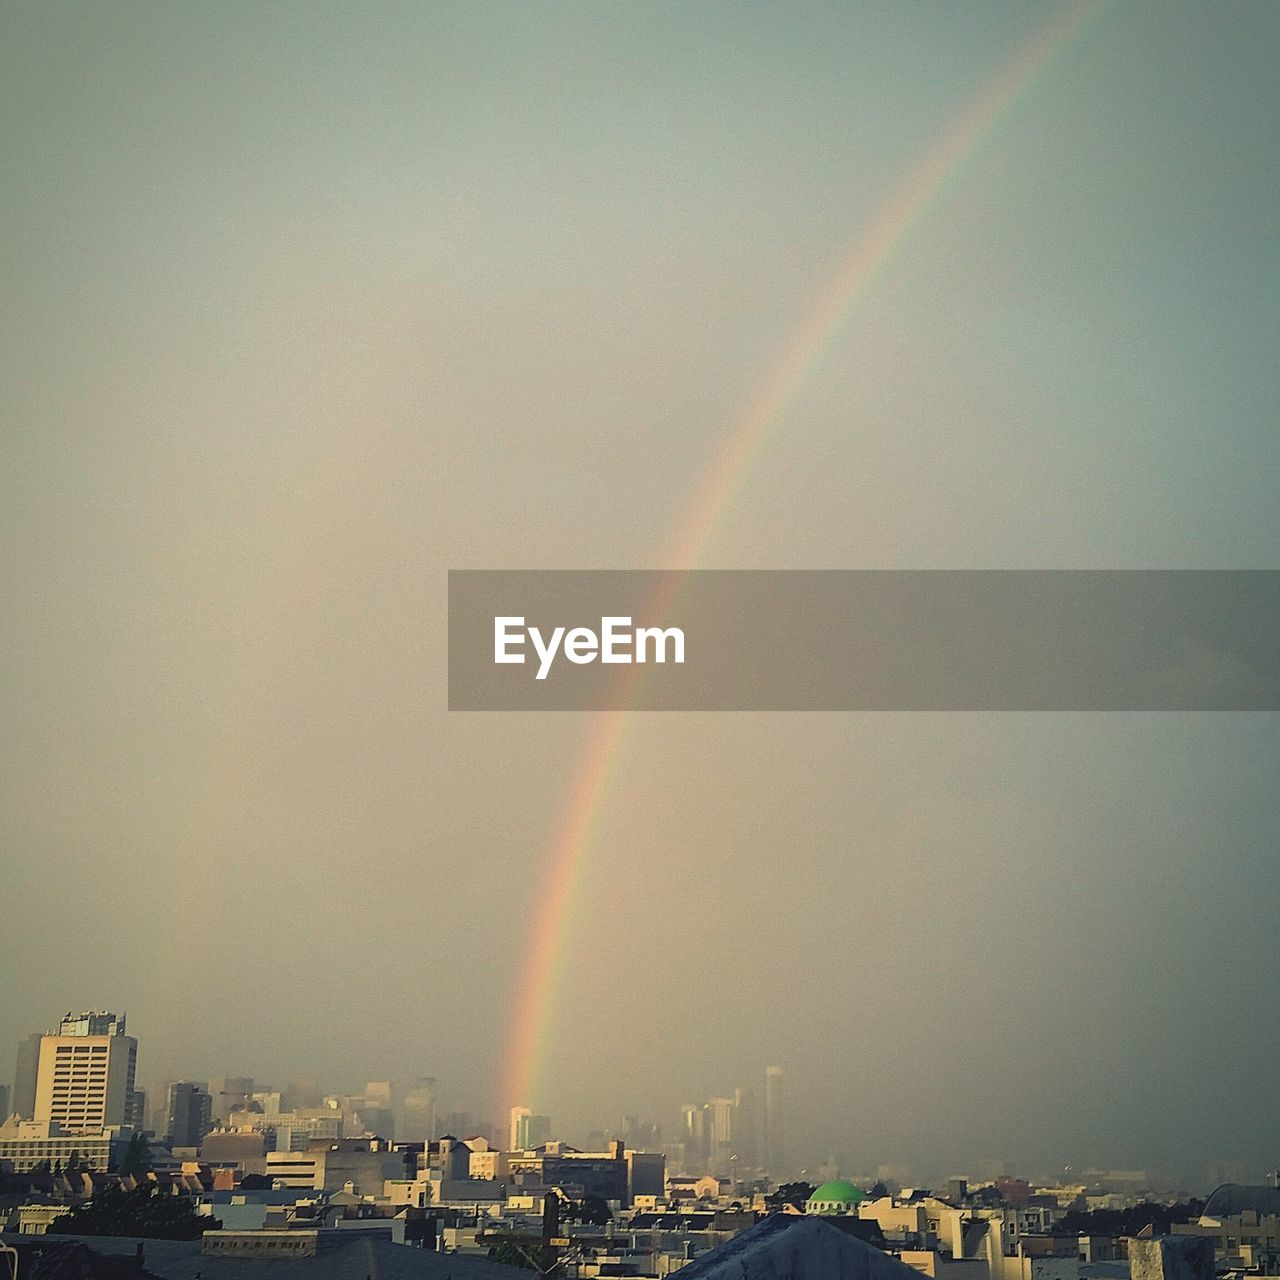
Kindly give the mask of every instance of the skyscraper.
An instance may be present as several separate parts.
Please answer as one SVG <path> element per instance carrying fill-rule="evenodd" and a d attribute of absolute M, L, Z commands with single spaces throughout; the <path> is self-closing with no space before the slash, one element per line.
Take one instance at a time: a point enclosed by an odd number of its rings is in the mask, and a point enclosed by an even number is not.
<path fill-rule="evenodd" d="M 512 1107 L 510 1114 L 510 1150 L 529 1150 L 551 1139 L 551 1122 L 549 1116 L 533 1113 L 526 1107 Z"/>
<path fill-rule="evenodd" d="M 740 1171 L 757 1168 L 758 1159 L 758 1130 L 754 1089 L 735 1089 L 734 1152 L 738 1158 Z"/>
<path fill-rule="evenodd" d="M 520 1150 L 523 1146 L 522 1139 L 527 1130 L 527 1120 L 532 1111 L 526 1107 L 517 1106 L 510 1109 L 508 1140 L 508 1150 Z"/>
<path fill-rule="evenodd" d="M 726 1097 L 713 1097 L 707 1105 L 710 1113 L 710 1171 L 718 1176 L 725 1176 L 730 1171 L 735 1150 L 735 1109 L 734 1100 Z"/>
<path fill-rule="evenodd" d="M 90 1012 L 65 1015 L 57 1033 L 41 1036 L 33 1120 L 42 1124 L 58 1124 L 69 1134 L 99 1134 L 104 1127 L 134 1123 L 137 1106 L 135 1091 L 137 1041 L 125 1033 L 125 1018 L 111 1013 Z"/>
<path fill-rule="evenodd" d="M 687 1162 L 687 1171 L 705 1172 L 710 1151 L 711 1119 L 709 1106 L 705 1104 L 689 1104 L 682 1108 L 681 1115 Z"/>
<path fill-rule="evenodd" d="M 285 1097 L 281 1108 L 290 1111 L 319 1107 L 322 1102 L 323 1094 L 316 1081 L 308 1077 L 301 1077 L 289 1081 L 285 1090 Z"/>
<path fill-rule="evenodd" d="M 765 1109 L 765 1169 L 775 1179 L 783 1178 L 785 1170 L 783 1069 L 778 1066 L 769 1066 L 766 1070 Z"/>
<path fill-rule="evenodd" d="M 405 1095 L 402 1104 L 402 1124 L 398 1135 L 405 1141 L 426 1141 L 438 1136 L 437 1127 L 435 1077 L 418 1077 L 413 1086 Z"/>
<path fill-rule="evenodd" d="M 226 1124 L 234 1111 L 246 1109 L 252 1100 L 254 1089 L 254 1080 L 250 1077 L 223 1076 L 215 1078 L 211 1081 L 210 1089 L 213 1119 L 221 1124 Z"/>
<path fill-rule="evenodd" d="M 733 1097 L 716 1096 L 701 1104 L 684 1106 L 681 1112 L 687 1171 L 708 1171 L 718 1176 L 742 1176 L 758 1167 L 757 1121 L 754 1090 L 736 1088 Z"/>
<path fill-rule="evenodd" d="M 212 1098 L 203 1083 L 180 1081 L 169 1083 L 165 1130 L 169 1146 L 186 1147 L 199 1147 L 212 1125 Z"/>
<path fill-rule="evenodd" d="M 395 1123 L 392 1084 L 387 1081 L 372 1081 L 366 1083 L 363 1095 L 350 1101 L 355 1103 L 366 1131 L 392 1141 L 395 1135 Z"/>
<path fill-rule="evenodd" d="M 39 1065 L 41 1033 L 37 1032 L 23 1040 L 18 1044 L 13 1091 L 11 1103 L 14 1112 L 25 1120 L 33 1119 L 35 1112 L 36 1085 Z"/>

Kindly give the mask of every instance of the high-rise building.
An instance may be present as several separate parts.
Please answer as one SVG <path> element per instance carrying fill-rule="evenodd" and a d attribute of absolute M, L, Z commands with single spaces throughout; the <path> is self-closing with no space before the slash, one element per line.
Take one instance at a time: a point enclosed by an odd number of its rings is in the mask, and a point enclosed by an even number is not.
<path fill-rule="evenodd" d="M 435 1077 L 418 1077 L 413 1086 L 404 1097 L 402 1105 L 403 1122 L 399 1129 L 399 1137 L 404 1141 L 427 1141 L 437 1136 L 436 1094 Z"/>
<path fill-rule="evenodd" d="M 551 1134 L 551 1125 L 550 1116 L 532 1113 L 528 1107 L 513 1107 L 510 1114 L 510 1150 L 517 1151 L 530 1150 L 550 1140 Z"/>
<path fill-rule="evenodd" d="M 454 1111 L 445 1116 L 443 1122 L 443 1133 L 462 1139 L 477 1135 L 477 1128 L 470 1113 L 465 1111 Z"/>
<path fill-rule="evenodd" d="M 7 1085 L 0 1085 L 0 1123 L 8 1119 L 11 1114 L 10 1109 L 10 1087 Z"/>
<path fill-rule="evenodd" d="M 37 1124 L 58 1124 L 69 1134 L 100 1133 L 106 1126 L 120 1126 L 135 1123 L 138 1103 L 135 1089 L 137 1041 L 125 1033 L 125 1018 L 111 1013 L 90 1012 L 65 1015 L 57 1033 L 41 1036 L 37 1074 L 34 1119 Z"/>
<path fill-rule="evenodd" d="M 169 1083 L 165 1130 L 169 1147 L 199 1147 L 212 1125 L 212 1097 L 203 1083 L 181 1081 Z"/>
<path fill-rule="evenodd" d="M 681 1113 L 684 1152 L 680 1160 L 687 1173 L 710 1173 L 720 1177 L 740 1177 L 758 1168 L 757 1116 L 754 1091 L 737 1088 L 732 1098 L 723 1096 L 714 1097 L 704 1103 L 683 1106 Z M 654 1145 L 659 1145 L 661 1134 L 655 1134 Z"/>
<path fill-rule="evenodd" d="M 662 1144 L 662 1130 L 659 1124 L 632 1116 L 625 1116 L 623 1127 L 623 1136 L 628 1150 L 643 1152 L 657 1152 Z"/>
<path fill-rule="evenodd" d="M 719 1176 L 730 1174 L 735 1148 L 735 1109 L 733 1099 L 725 1097 L 713 1097 L 708 1104 L 710 1115 L 710 1134 L 709 1147 L 710 1171 Z"/>
<path fill-rule="evenodd" d="M 393 1103 L 393 1090 L 390 1081 L 369 1081 L 362 1094 L 348 1096 L 343 1101 L 343 1110 L 348 1114 L 347 1132 L 353 1136 L 359 1130 L 370 1136 L 377 1136 L 389 1141 L 394 1139 L 396 1130 Z"/>
<path fill-rule="evenodd" d="M 511 1108 L 508 1141 L 508 1150 L 523 1150 L 523 1144 L 520 1139 L 527 1127 L 527 1120 L 532 1111 L 526 1107 L 517 1106 Z"/>
<path fill-rule="evenodd" d="M 385 1109 L 390 1109 L 393 1101 L 393 1091 L 391 1083 L 387 1081 L 371 1081 L 366 1083 L 363 1097 L 367 1106 Z"/>
<path fill-rule="evenodd" d="M 281 1108 L 290 1111 L 320 1107 L 323 1095 L 318 1083 L 310 1077 L 300 1077 L 289 1081 L 284 1092 L 284 1097 Z"/>
<path fill-rule="evenodd" d="M 783 1178 L 785 1171 L 783 1069 L 778 1066 L 769 1066 L 766 1070 L 765 1109 L 765 1167 L 768 1173 L 776 1179 Z"/>
<path fill-rule="evenodd" d="M 735 1110 L 733 1144 L 734 1153 L 737 1158 L 740 1173 L 758 1167 L 758 1129 L 754 1090 L 737 1088 L 735 1092 Z"/>
<path fill-rule="evenodd" d="M 705 1172 L 710 1150 L 711 1123 L 709 1106 L 702 1104 L 689 1104 L 682 1107 L 681 1117 L 687 1167 L 684 1172 Z"/>
<path fill-rule="evenodd" d="M 220 1124 L 227 1124 L 233 1112 L 248 1109 L 252 1101 L 254 1092 L 254 1081 L 252 1077 L 225 1076 L 212 1079 L 210 1086 L 213 1119 Z"/>
<path fill-rule="evenodd" d="M 37 1032 L 22 1040 L 18 1046 L 12 1099 L 11 1104 L 14 1112 L 23 1120 L 32 1120 L 35 1113 L 36 1086 L 40 1053 L 41 1033 Z"/>

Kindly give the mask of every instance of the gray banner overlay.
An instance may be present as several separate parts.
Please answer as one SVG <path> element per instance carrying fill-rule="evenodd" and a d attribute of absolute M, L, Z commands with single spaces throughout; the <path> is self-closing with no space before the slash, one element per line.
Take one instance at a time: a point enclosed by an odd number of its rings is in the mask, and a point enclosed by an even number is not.
<path fill-rule="evenodd" d="M 1280 710 L 1280 571 L 1219 571 L 482 571 L 449 572 L 449 708 L 457 710 Z M 683 634 L 683 663 L 674 634 L 636 637 L 639 628 L 678 628 Z M 503 654 L 525 661 L 495 662 L 501 628 Z M 613 663 L 600 661 L 609 629 Z"/>

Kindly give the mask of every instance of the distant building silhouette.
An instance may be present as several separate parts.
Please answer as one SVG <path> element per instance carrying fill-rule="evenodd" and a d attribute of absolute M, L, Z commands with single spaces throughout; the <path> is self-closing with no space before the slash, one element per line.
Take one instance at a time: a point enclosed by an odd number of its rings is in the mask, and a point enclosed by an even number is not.
<path fill-rule="evenodd" d="M 36 1089 L 42 1033 L 36 1032 L 22 1040 L 18 1046 L 12 1099 L 11 1104 L 13 1111 L 26 1121 L 34 1118 Z"/>
<path fill-rule="evenodd" d="M 404 1141 L 426 1141 L 437 1136 L 436 1093 L 436 1082 L 434 1077 L 418 1077 L 413 1086 L 405 1095 L 402 1105 L 402 1124 L 397 1132 Z"/>
<path fill-rule="evenodd" d="M 774 1178 L 781 1178 L 785 1171 L 785 1134 L 783 1072 L 780 1066 L 769 1066 L 766 1070 L 765 1113 L 765 1167 Z"/>
<path fill-rule="evenodd" d="M 549 1116 L 532 1113 L 528 1107 L 515 1107 L 511 1109 L 510 1122 L 510 1150 L 515 1151 L 529 1150 L 549 1140 L 551 1136 L 551 1121 Z"/>
<path fill-rule="evenodd" d="M 213 1117 L 219 1124 L 226 1124 L 234 1111 L 247 1109 L 252 1101 L 254 1090 L 254 1081 L 252 1077 L 225 1076 L 213 1079 L 210 1086 Z"/>
<path fill-rule="evenodd" d="M 754 1090 L 740 1088 L 735 1090 L 735 1108 L 733 1148 L 740 1170 L 754 1169 L 758 1167 L 758 1124 Z"/>
<path fill-rule="evenodd" d="M 178 1081 L 168 1084 L 165 1131 L 169 1145 L 179 1147 L 199 1147 L 212 1126 L 212 1097 L 203 1083 Z"/>

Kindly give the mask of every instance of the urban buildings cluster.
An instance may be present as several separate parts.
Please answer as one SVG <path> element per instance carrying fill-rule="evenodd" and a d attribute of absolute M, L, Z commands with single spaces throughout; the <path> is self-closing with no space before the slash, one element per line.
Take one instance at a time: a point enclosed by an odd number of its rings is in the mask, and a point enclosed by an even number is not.
<path fill-rule="evenodd" d="M 0 1167 L 22 1172 L 64 1164 L 71 1157 L 95 1172 L 113 1170 L 134 1135 L 147 1134 L 153 1161 L 197 1155 L 208 1164 L 262 1177 L 318 1144 L 370 1138 L 399 1148 L 444 1139 L 466 1141 L 474 1160 L 463 1176 L 494 1181 L 527 1173 L 531 1165 L 519 1153 L 569 1147 L 556 1135 L 550 1116 L 514 1106 L 503 1124 L 462 1111 L 439 1113 L 435 1078 L 422 1076 L 398 1092 L 389 1081 L 371 1081 L 357 1094 L 327 1094 L 310 1078 L 289 1080 L 282 1088 L 229 1074 L 209 1080 L 174 1080 L 152 1104 L 137 1083 L 138 1045 L 120 1014 L 93 1011 L 66 1015 L 51 1032 L 30 1034 L 18 1047 L 12 1099 L 6 1087 L 0 1094 L 5 1120 L 0 1129 Z M 661 1124 L 627 1115 L 619 1131 L 596 1130 L 586 1136 L 589 1149 L 607 1151 L 620 1144 L 625 1151 L 663 1158 L 679 1173 L 756 1178 L 767 1173 L 783 1176 L 782 1068 L 767 1068 L 764 1116 L 759 1117 L 751 1088 L 683 1108 L 679 1135 L 666 1142 Z"/>
<path fill-rule="evenodd" d="M 556 1135 L 551 1117 L 515 1106 L 501 1124 L 438 1110 L 435 1079 L 420 1076 L 398 1092 L 389 1081 L 370 1082 L 357 1094 L 326 1094 L 309 1078 L 269 1087 L 247 1076 L 172 1081 L 151 1108 L 138 1083 L 138 1046 L 121 1015 L 97 1011 L 66 1014 L 52 1031 L 30 1036 L 19 1045 L 12 1093 L 0 1092 L 0 1218 L 8 1250 L 31 1270 L 97 1200 L 113 1194 L 158 1195 L 188 1214 L 189 1239 L 154 1246 L 152 1275 L 200 1273 L 193 1256 L 233 1273 L 237 1259 L 322 1258 L 360 1238 L 368 1249 L 409 1249 L 424 1276 L 442 1255 L 463 1256 L 507 1275 L 509 1264 L 567 1276 L 714 1274 L 723 1250 L 777 1252 L 821 1252 L 826 1274 L 908 1280 L 1210 1280 L 1213 1276 L 1280 1275 L 1280 1188 L 1228 1175 L 1204 1202 L 1183 1200 L 1139 1171 L 1091 1171 L 1082 1178 L 1039 1185 L 1014 1177 L 954 1178 L 930 1188 L 908 1185 L 905 1171 L 882 1167 L 850 1178 L 831 1165 L 806 1182 L 787 1167 L 783 1070 L 768 1067 L 761 1094 L 747 1086 L 682 1108 L 675 1132 L 630 1115 L 617 1133 L 596 1131 L 580 1149 Z"/>

